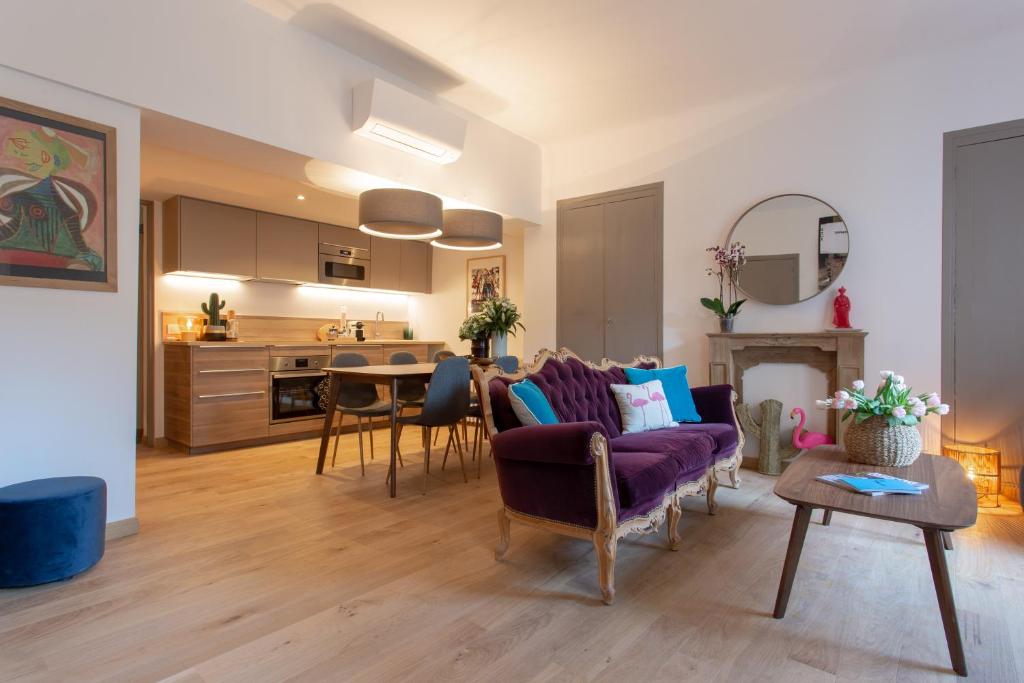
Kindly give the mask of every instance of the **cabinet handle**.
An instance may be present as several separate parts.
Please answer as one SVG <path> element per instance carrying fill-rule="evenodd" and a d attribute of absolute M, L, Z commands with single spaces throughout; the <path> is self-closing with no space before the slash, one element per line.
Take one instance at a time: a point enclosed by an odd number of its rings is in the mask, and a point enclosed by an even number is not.
<path fill-rule="evenodd" d="M 198 373 L 201 374 L 236 373 L 243 372 L 265 372 L 266 368 L 239 368 L 237 369 L 215 369 L 199 370 Z"/>
<path fill-rule="evenodd" d="M 259 391 L 238 392 L 215 394 L 198 395 L 198 399 L 222 398 L 247 396 L 258 395 L 262 395 L 266 393 L 265 391 L 261 390 Z"/>

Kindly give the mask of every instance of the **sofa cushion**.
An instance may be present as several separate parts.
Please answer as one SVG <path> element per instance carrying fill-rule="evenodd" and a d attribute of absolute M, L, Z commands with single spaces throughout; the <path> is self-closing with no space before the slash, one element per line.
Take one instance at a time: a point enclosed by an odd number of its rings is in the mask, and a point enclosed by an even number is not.
<path fill-rule="evenodd" d="M 559 421 L 546 397 L 537 385 L 527 378 L 519 382 L 514 383 L 508 387 L 509 399 L 513 410 L 520 423 L 525 426 L 541 424 L 555 424 Z"/>
<path fill-rule="evenodd" d="M 702 431 L 680 427 L 618 436 L 610 441 L 612 452 L 616 458 L 631 453 L 659 453 L 666 454 L 674 458 L 682 469 L 688 471 L 713 464 L 716 443 L 712 435 Z"/>
<path fill-rule="evenodd" d="M 589 367 L 576 359 L 570 358 L 563 362 L 552 360 L 546 362 L 539 372 L 531 374 L 528 378 L 538 385 L 549 401 L 557 416 L 561 422 L 599 421 L 613 438 L 621 435 L 621 420 L 618 407 L 609 386 L 613 384 L 627 384 L 626 377 L 622 368 L 614 367 L 607 370 L 599 370 Z"/>
<path fill-rule="evenodd" d="M 702 421 L 700 415 L 697 411 L 687 379 L 687 366 L 682 365 L 669 368 L 625 368 L 626 376 L 631 384 L 642 384 L 656 379 L 661 380 L 673 420 L 677 422 L 687 422 L 698 423 Z"/>
<path fill-rule="evenodd" d="M 622 434 L 650 431 L 678 425 L 673 420 L 664 393 L 664 389 L 660 380 L 653 380 L 642 384 L 613 384 L 609 385 L 618 406 L 622 421 Z"/>
<path fill-rule="evenodd" d="M 715 440 L 716 446 L 713 452 L 716 455 L 730 456 L 734 453 L 735 449 L 738 444 L 738 434 L 734 425 L 721 423 L 702 423 L 700 424 L 681 424 L 678 429 L 710 434 Z"/>
<path fill-rule="evenodd" d="M 646 502 L 660 501 L 666 493 L 674 488 L 681 464 L 672 455 L 663 453 L 627 452 L 614 455 L 612 461 L 621 508 L 632 508 Z"/>

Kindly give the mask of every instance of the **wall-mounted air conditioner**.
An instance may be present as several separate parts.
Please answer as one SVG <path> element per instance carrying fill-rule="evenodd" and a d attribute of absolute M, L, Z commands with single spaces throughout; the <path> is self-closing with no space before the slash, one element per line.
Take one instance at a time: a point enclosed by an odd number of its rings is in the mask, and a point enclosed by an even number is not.
<path fill-rule="evenodd" d="M 441 164 L 451 163 L 461 156 L 465 138 L 467 122 L 458 116 L 434 104 L 385 81 L 374 79 L 356 86 L 353 90 L 353 124 L 355 133 Z"/>

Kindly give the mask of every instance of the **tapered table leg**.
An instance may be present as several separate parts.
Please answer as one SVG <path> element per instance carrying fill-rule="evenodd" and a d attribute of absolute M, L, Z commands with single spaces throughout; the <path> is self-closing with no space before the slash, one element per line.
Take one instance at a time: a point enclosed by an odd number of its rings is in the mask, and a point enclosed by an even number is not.
<path fill-rule="evenodd" d="M 952 536 L 950 531 L 942 531 L 941 533 L 942 535 L 943 545 L 946 550 L 953 550 L 954 546 L 953 545 Z"/>
<path fill-rule="evenodd" d="M 316 469 L 316 474 L 322 474 L 324 468 L 326 455 L 329 443 L 333 420 L 336 410 L 338 397 L 340 393 L 341 379 L 339 376 L 333 373 L 329 373 L 329 392 L 328 403 L 326 409 L 319 453 Z"/>
<path fill-rule="evenodd" d="M 392 378 L 390 390 L 391 405 L 390 418 L 390 462 L 389 466 L 390 480 L 390 497 L 395 498 L 397 494 L 396 458 L 398 439 L 397 428 L 398 382 L 397 378 Z"/>
<path fill-rule="evenodd" d="M 961 676 L 968 676 L 966 662 L 962 644 L 943 542 L 943 532 L 937 529 L 922 529 L 924 536 L 933 578 L 951 661 L 954 671 Z"/>
<path fill-rule="evenodd" d="M 824 509 L 823 512 L 822 526 L 829 526 L 831 522 L 832 514 L 832 510 Z"/>
<path fill-rule="evenodd" d="M 773 616 L 777 619 L 783 618 L 787 608 L 792 586 L 810 519 L 812 508 L 804 506 L 797 506 L 795 513 L 787 552 Z"/>

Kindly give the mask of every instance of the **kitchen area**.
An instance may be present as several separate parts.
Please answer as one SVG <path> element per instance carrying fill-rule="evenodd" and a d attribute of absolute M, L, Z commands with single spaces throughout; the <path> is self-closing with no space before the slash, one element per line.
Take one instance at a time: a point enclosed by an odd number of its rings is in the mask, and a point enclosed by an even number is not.
<path fill-rule="evenodd" d="M 471 259 L 484 255 L 500 260 L 503 295 L 517 300 L 522 292 L 522 228 L 507 220 L 501 245 L 483 254 L 440 248 L 428 239 L 396 239 L 360 228 L 359 196 L 374 180 L 329 187 L 306 160 L 301 174 L 290 174 L 298 162 L 282 151 L 262 148 L 248 140 L 182 128 L 182 123 L 151 115 L 144 117 L 142 168 L 143 225 L 140 263 L 151 265 L 140 274 L 141 305 L 147 308 L 139 334 L 152 337 L 140 355 L 140 441 L 192 456 L 322 435 L 326 368 L 339 353 L 357 353 L 371 365 L 387 364 L 395 353 L 404 352 L 417 362 L 430 362 L 441 349 L 468 355 L 470 344 L 458 337 L 459 326 L 473 307 L 467 289 Z M 522 356 L 522 335 L 509 338 L 509 353 Z M 356 419 L 343 415 L 342 432 L 356 431 Z M 386 432 L 387 417 L 375 424 Z M 381 399 L 389 399 L 388 388 L 381 387 Z"/>

